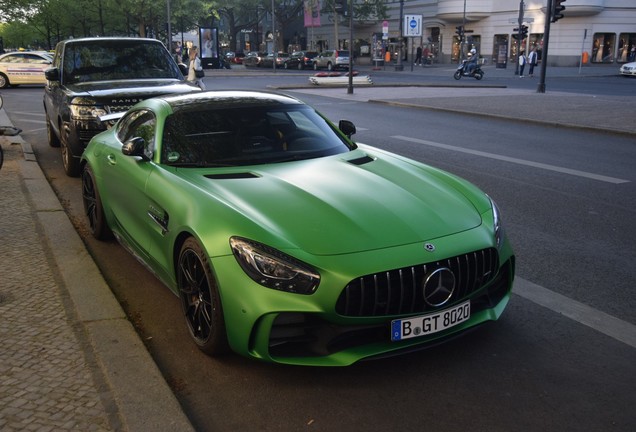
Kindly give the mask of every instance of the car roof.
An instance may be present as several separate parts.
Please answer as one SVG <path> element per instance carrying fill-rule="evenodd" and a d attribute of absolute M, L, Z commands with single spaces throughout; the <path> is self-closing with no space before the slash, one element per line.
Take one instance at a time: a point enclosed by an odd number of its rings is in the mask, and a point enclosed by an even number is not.
<path fill-rule="evenodd" d="M 160 98 L 169 104 L 172 108 L 173 112 L 197 110 L 212 106 L 216 108 L 242 108 L 264 106 L 281 106 L 285 105 L 308 106 L 301 101 L 291 96 L 273 92 L 261 91 L 239 90 L 211 90 L 213 91 L 198 92 L 181 95 L 167 95 Z"/>
<path fill-rule="evenodd" d="M 158 43 L 162 44 L 162 42 L 156 39 L 149 38 L 127 37 L 87 37 L 85 38 L 81 38 L 67 39 L 59 43 L 66 44 L 83 43 L 92 42 L 104 42 L 127 41 L 132 41 L 148 43 Z"/>

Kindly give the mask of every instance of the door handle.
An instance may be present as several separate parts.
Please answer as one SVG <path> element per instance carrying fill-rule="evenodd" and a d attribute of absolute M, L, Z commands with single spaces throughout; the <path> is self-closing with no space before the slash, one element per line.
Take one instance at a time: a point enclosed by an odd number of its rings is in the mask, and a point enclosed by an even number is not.
<path fill-rule="evenodd" d="M 116 165 L 117 161 L 116 162 L 116 158 L 114 154 L 110 154 L 106 156 L 108 163 L 111 165 Z"/>

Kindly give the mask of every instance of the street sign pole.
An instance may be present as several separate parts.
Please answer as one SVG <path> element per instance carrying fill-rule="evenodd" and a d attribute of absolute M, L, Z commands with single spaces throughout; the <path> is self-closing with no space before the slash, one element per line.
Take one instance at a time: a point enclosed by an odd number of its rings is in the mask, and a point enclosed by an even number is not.
<path fill-rule="evenodd" d="M 550 29 L 550 25 L 552 18 L 553 0 L 547 0 L 547 8 L 545 16 L 545 23 L 542 54 L 541 77 L 538 85 L 537 92 L 540 93 L 545 93 L 545 81 L 547 65 L 548 50 Z"/>

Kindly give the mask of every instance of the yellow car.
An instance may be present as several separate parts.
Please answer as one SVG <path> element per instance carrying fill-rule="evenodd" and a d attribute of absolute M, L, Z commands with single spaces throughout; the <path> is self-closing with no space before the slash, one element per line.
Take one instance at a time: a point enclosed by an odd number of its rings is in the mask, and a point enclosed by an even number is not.
<path fill-rule="evenodd" d="M 23 84 L 46 84 L 46 79 L 43 71 L 50 67 L 52 62 L 52 57 L 48 53 L 42 52 L 25 51 L 23 52 L 12 52 L 0 55 L 0 88 L 5 88 L 11 86 L 17 86 Z"/>

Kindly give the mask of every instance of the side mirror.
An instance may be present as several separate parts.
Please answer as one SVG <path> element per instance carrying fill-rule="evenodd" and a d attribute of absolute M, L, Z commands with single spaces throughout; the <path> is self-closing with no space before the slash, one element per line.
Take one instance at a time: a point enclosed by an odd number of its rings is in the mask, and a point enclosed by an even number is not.
<path fill-rule="evenodd" d="M 181 72 L 185 78 L 186 77 L 187 77 L 189 71 L 188 70 L 188 66 L 183 63 L 178 63 L 178 67 Z"/>
<path fill-rule="evenodd" d="M 58 81 L 60 80 L 60 76 L 59 69 L 56 67 L 52 67 L 47 69 L 44 71 L 45 76 L 48 81 Z"/>
<path fill-rule="evenodd" d="M 346 120 L 340 120 L 338 128 L 349 138 L 356 133 L 356 128 L 352 121 Z"/>
<path fill-rule="evenodd" d="M 134 137 L 124 143 L 122 147 L 122 153 L 127 156 L 136 156 L 141 157 L 143 161 L 148 161 L 149 159 L 144 152 L 145 148 L 145 144 L 146 144 L 144 139 L 140 137 Z"/>

